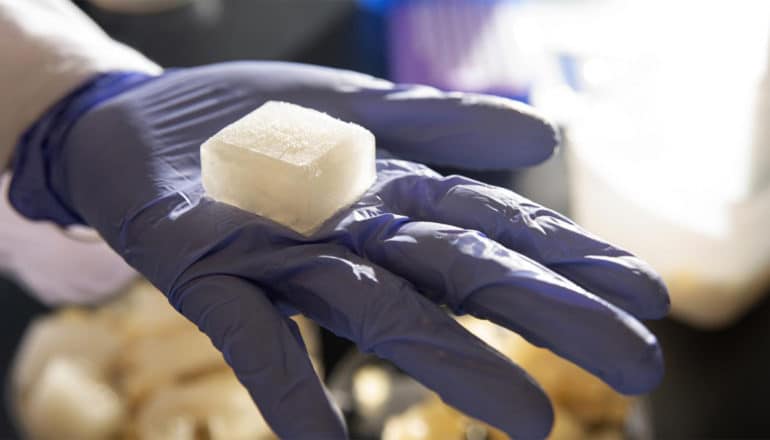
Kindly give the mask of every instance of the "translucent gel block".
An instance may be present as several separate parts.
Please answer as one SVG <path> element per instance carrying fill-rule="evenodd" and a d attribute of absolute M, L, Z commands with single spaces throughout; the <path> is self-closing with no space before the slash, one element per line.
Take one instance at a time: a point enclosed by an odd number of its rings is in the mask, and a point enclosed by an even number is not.
<path fill-rule="evenodd" d="M 336 119 L 324 113 L 289 103 L 270 101 L 237 121 L 227 126 L 204 143 L 201 148 L 202 177 L 204 188 L 210 197 L 268 218 L 305 235 L 310 234 L 335 213 L 351 204 L 361 196 L 376 178 L 375 155 L 375 139 L 372 133 L 361 126 Z"/>

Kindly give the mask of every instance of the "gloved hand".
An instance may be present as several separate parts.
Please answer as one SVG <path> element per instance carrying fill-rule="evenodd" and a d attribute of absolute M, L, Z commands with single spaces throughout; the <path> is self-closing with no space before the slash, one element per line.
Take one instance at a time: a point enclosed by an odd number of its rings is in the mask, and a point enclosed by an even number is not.
<path fill-rule="evenodd" d="M 313 237 L 303 237 L 266 219 L 205 197 L 200 183 L 199 148 L 205 139 L 267 100 L 283 100 L 314 108 L 369 128 L 377 136 L 378 146 L 406 159 L 470 168 L 508 168 L 535 164 L 550 155 L 557 141 L 554 129 L 523 106 L 501 98 L 443 93 L 424 87 L 400 86 L 351 72 L 286 63 L 244 62 L 173 71 L 156 78 L 133 74 L 110 74 L 94 79 L 53 108 L 24 135 L 17 152 L 10 200 L 26 217 L 52 219 L 60 224 L 85 223 L 95 227 L 117 252 L 168 296 L 170 303 L 209 336 L 252 395 L 269 424 L 281 438 L 343 438 L 344 426 L 312 370 L 298 333 L 285 315 L 296 310 L 368 351 L 389 360 L 442 396 L 446 402 L 519 438 L 545 437 L 552 423 L 552 409 L 543 392 L 526 373 L 459 326 L 439 305 L 494 321 L 580 365 L 623 393 L 648 392 L 662 378 L 662 356 L 655 337 L 635 318 L 661 318 L 668 309 L 668 295 L 658 276 L 640 260 L 586 233 L 568 219 L 511 192 L 458 176 L 442 177 L 425 166 L 401 160 L 378 160 L 378 180 L 358 203 L 333 217 Z"/>

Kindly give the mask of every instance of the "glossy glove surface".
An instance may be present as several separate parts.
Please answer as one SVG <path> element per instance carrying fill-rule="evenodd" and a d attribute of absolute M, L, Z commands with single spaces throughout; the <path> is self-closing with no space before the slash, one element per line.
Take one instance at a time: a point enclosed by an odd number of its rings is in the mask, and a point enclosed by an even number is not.
<path fill-rule="evenodd" d="M 353 206 L 334 216 L 312 237 L 303 237 L 264 218 L 206 198 L 200 184 L 199 145 L 220 129 L 268 100 L 282 100 L 321 110 L 369 128 L 377 136 L 378 146 L 404 159 L 468 168 L 505 169 L 537 163 L 550 155 L 557 141 L 553 128 L 522 106 L 500 98 L 442 93 L 426 87 L 398 86 L 356 73 L 285 63 L 232 63 L 169 72 L 158 78 L 116 74 L 94 80 L 56 107 L 25 135 L 17 154 L 11 200 L 27 217 L 52 219 L 61 224 L 86 223 L 96 228 L 118 253 L 166 294 L 172 304 L 210 336 L 256 401 L 267 421 L 281 438 L 342 438 L 345 428 L 312 369 L 297 331 L 285 315 L 297 310 L 337 334 L 390 361 L 440 394 L 446 402 L 519 438 L 544 438 L 552 424 L 552 410 L 545 395 L 526 373 L 459 326 L 439 305 L 497 322 L 575 362 L 624 393 L 647 392 L 659 382 L 664 367 L 656 338 L 634 318 L 659 318 L 668 311 L 668 295 L 658 276 L 639 259 L 586 233 L 568 219 L 511 192 L 459 176 L 443 177 L 425 166 L 403 160 L 378 160 L 378 182 Z"/>

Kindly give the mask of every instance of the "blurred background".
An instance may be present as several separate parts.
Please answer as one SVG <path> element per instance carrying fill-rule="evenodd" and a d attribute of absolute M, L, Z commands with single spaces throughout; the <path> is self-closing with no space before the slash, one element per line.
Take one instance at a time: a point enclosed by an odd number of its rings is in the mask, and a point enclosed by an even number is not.
<path fill-rule="evenodd" d="M 768 76 L 770 21 L 770 1 L 496 0 L 96 0 L 75 2 L 114 38 L 131 45 L 165 67 L 182 67 L 236 59 L 267 59 L 303 62 L 357 70 L 399 82 L 428 84 L 439 88 L 497 94 L 533 104 L 559 123 L 565 141 L 557 154 L 539 167 L 507 173 L 471 173 L 472 177 L 509 188 L 571 217 L 587 229 L 640 255 L 663 275 L 672 293 L 672 317 L 648 324 L 660 339 L 666 358 L 666 376 L 661 386 L 649 396 L 629 402 L 596 389 L 590 379 L 481 323 L 466 323 L 522 364 L 552 374 L 538 378 L 563 411 L 562 438 L 658 438 L 770 438 L 766 399 L 770 390 L 770 236 L 770 80 Z M 379 438 L 385 428 L 386 439 L 493 439 L 496 433 L 446 409 L 392 368 L 360 355 L 334 336 L 322 332 L 314 348 L 320 372 L 327 377 L 358 438 Z M 141 299 L 61 316 L 28 294 L 47 286 L 35 286 L 0 278 L 0 375 L 6 383 L 4 412 L 0 420 L 0 438 L 16 438 L 36 403 L 19 404 L 18 388 L 31 386 L 20 371 L 31 368 L 44 371 L 51 349 L 41 326 L 100 324 L 115 310 L 123 310 L 119 332 L 128 332 Z M 137 387 L 122 391 L 144 397 L 156 383 L 132 378 L 142 361 L 122 360 L 118 371 Z M 41 378 L 71 377 L 67 365 L 61 364 Z M 211 369 L 211 361 L 196 359 L 194 371 Z M 456 431 L 433 431 L 432 424 L 446 427 L 459 420 Z M 134 284 L 126 298 L 143 298 Z M 74 335 L 67 349 L 77 351 L 78 341 Z M 204 409 L 186 409 L 197 418 Z M 144 336 L 130 333 L 133 344 Z"/>

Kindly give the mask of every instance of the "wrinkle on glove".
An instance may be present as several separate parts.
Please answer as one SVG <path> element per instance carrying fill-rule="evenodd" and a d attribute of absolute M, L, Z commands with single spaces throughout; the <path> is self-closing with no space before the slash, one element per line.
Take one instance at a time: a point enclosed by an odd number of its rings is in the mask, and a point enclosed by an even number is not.
<path fill-rule="evenodd" d="M 439 394 L 447 403 L 520 439 L 545 438 L 553 425 L 553 410 L 542 390 L 525 371 L 461 327 L 442 307 L 492 320 L 578 364 L 623 393 L 647 392 L 659 383 L 664 365 L 656 338 L 636 319 L 662 316 L 669 308 L 666 290 L 655 273 L 635 257 L 582 231 L 573 222 L 509 191 L 458 176 L 441 176 L 426 166 L 405 160 L 377 160 L 377 181 L 356 203 L 333 216 L 313 236 L 305 237 L 267 219 L 206 197 L 201 186 L 199 147 L 210 136 L 268 100 L 286 101 L 323 111 L 373 130 L 380 147 L 401 158 L 476 169 L 506 169 L 533 164 L 551 155 L 558 141 L 555 128 L 529 108 L 501 98 L 441 92 L 420 86 L 397 85 L 353 72 L 284 63 L 238 62 L 174 71 L 152 80 L 121 88 L 122 75 L 96 80 L 31 128 L 23 140 L 11 197 L 25 215 L 67 223 L 80 219 L 97 229 L 115 251 L 163 291 L 174 306 L 209 336 L 249 391 L 271 426 L 281 438 L 345 438 L 346 429 L 283 314 L 296 309 L 331 331 L 388 360 Z M 73 108 L 90 108 L 75 120 L 65 117 Z M 116 91 L 111 98 L 89 107 L 95 99 Z"/>

